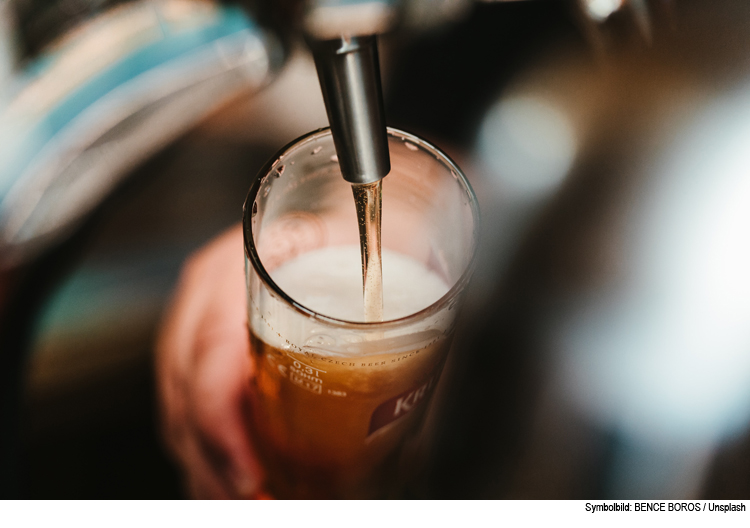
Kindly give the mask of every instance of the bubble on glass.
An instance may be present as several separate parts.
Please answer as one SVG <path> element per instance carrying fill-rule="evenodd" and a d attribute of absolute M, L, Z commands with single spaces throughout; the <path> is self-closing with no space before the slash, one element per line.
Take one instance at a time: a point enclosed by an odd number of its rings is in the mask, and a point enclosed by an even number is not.
<path fill-rule="evenodd" d="M 322 146 L 317 146 L 311 153 L 312 155 L 316 155 L 317 154 L 322 150 Z"/>
<path fill-rule="evenodd" d="M 306 340 L 305 345 L 313 347 L 332 346 L 336 344 L 336 340 L 332 337 L 328 335 L 324 334 L 318 334 L 311 337 Z"/>
<path fill-rule="evenodd" d="M 417 151 L 418 149 L 418 147 L 412 143 L 408 142 L 405 142 L 406 148 L 412 151 Z"/>
<path fill-rule="evenodd" d="M 360 343 L 364 340 L 362 336 L 355 334 L 344 334 L 342 337 L 343 341 L 347 343 L 352 344 Z"/>
<path fill-rule="evenodd" d="M 331 162 L 338 163 L 338 156 L 335 154 L 331 156 L 330 159 Z"/>

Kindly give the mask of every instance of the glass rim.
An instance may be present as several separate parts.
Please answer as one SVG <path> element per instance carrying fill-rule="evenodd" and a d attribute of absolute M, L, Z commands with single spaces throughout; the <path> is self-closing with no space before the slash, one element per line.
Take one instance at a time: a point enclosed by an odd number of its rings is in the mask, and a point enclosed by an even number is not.
<path fill-rule="evenodd" d="M 387 126 L 388 136 L 410 141 L 427 151 L 456 174 L 457 180 L 468 198 L 473 220 L 471 258 L 458 279 L 441 298 L 421 310 L 399 318 L 376 322 L 352 321 L 328 316 L 317 312 L 295 301 L 275 283 L 262 263 L 257 251 L 252 231 L 251 215 L 247 213 L 251 210 L 265 177 L 271 173 L 276 164 L 291 152 L 319 138 L 331 135 L 330 127 L 325 127 L 307 133 L 289 142 L 265 163 L 254 180 L 243 205 L 243 235 L 245 256 L 251 263 L 263 283 L 276 295 L 298 313 L 335 327 L 352 329 L 381 330 L 407 325 L 436 313 L 455 300 L 468 283 L 473 270 L 476 265 L 479 236 L 479 210 L 477 198 L 464 173 L 450 157 L 437 147 L 416 135 Z"/>

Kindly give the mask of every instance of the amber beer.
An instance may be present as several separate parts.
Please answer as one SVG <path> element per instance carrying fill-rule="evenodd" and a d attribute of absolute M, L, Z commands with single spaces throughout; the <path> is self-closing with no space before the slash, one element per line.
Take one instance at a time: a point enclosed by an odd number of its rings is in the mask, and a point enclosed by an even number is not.
<path fill-rule="evenodd" d="M 268 491 L 282 497 L 376 497 L 396 493 L 398 479 L 407 472 L 399 466 L 407 440 L 417 430 L 439 376 L 449 345 L 450 326 L 439 316 L 418 318 L 404 328 L 388 328 L 388 324 L 342 324 L 339 328 L 321 327 L 282 308 L 263 311 L 261 305 L 274 305 L 265 292 L 251 300 L 251 352 L 254 366 L 251 387 L 253 437 L 268 473 Z M 271 272 L 278 286 L 316 313 L 367 320 L 359 272 L 359 248 L 354 246 L 333 246 L 308 252 L 291 259 Z M 390 251 L 383 252 L 385 299 L 382 313 L 389 319 L 407 316 L 436 302 L 449 290 L 442 279 L 413 259 Z"/>
<path fill-rule="evenodd" d="M 427 403 L 436 384 L 449 346 L 449 336 L 439 335 L 419 348 L 391 353 L 386 352 L 362 358 L 340 358 L 310 351 L 288 351 L 270 346 L 251 332 L 252 353 L 256 370 L 251 382 L 252 400 L 251 427 L 254 442 L 267 472 L 267 488 L 273 496 L 304 498 L 367 498 L 392 496 L 398 492 L 398 482 L 404 479 L 408 462 L 400 459 L 410 455 L 401 449 L 418 429 L 427 408 Z"/>

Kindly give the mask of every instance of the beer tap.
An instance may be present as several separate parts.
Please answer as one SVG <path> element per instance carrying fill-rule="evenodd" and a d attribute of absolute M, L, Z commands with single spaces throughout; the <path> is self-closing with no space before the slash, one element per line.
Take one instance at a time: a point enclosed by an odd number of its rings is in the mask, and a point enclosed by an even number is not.
<path fill-rule="evenodd" d="M 377 47 L 377 37 L 372 35 L 354 37 L 344 36 L 335 39 L 311 42 L 311 45 L 337 155 L 344 179 L 353 184 L 370 184 L 379 181 L 390 172 L 390 164 Z"/>
<path fill-rule="evenodd" d="M 354 184 L 370 184 L 378 182 L 390 172 L 390 164 L 377 44 L 377 34 L 388 30 L 393 18 L 393 11 L 388 2 L 356 2 L 332 7 L 324 2 L 314 2 L 305 18 L 305 29 L 316 67 L 337 155 L 344 180 Z"/>

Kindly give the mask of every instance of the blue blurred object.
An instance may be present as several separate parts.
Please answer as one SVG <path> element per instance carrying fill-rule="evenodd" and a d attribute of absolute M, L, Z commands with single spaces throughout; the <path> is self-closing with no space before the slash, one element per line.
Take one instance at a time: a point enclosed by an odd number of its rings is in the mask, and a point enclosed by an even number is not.
<path fill-rule="evenodd" d="M 129 171 L 175 139 L 213 109 L 238 92 L 263 87 L 281 65 L 283 53 L 279 42 L 241 9 L 204 2 L 169 0 L 162 2 L 134 2 L 110 9 L 63 38 L 22 70 L 4 86 L 0 120 L 0 267 L 27 260 L 73 227 L 115 187 Z"/>

